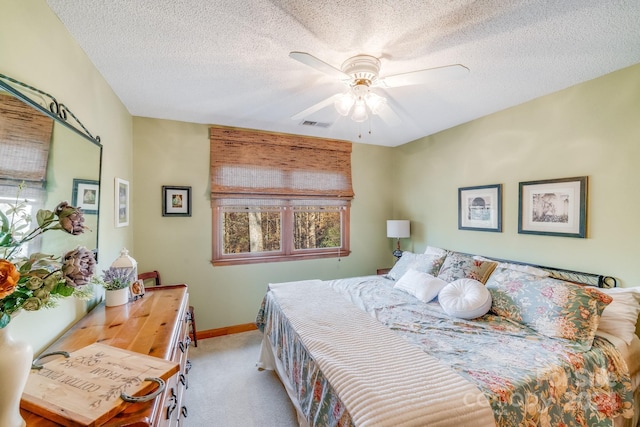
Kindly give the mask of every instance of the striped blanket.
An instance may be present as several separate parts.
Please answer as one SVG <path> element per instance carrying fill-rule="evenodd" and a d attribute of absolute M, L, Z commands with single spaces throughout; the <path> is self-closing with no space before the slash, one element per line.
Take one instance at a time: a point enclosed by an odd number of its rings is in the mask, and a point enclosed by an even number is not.
<path fill-rule="evenodd" d="M 494 425 L 493 413 L 484 395 L 477 387 L 450 368 L 407 342 L 320 281 L 305 281 L 270 285 L 270 291 L 265 299 L 264 323 L 259 322 L 275 347 L 287 373 L 288 379 L 298 394 L 300 405 L 311 425 L 402 426 L 465 426 Z"/>

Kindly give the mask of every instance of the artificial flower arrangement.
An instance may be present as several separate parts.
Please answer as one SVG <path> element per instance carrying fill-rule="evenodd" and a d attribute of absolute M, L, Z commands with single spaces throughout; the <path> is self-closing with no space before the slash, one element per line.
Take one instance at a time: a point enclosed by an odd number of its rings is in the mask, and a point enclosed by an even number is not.
<path fill-rule="evenodd" d="M 21 310 L 32 311 L 56 306 L 56 299 L 72 296 L 84 299 L 91 298 L 92 289 L 89 285 L 93 279 L 96 263 L 92 250 L 80 246 L 68 252 L 61 257 L 41 253 L 23 254 L 23 245 L 48 231 L 59 230 L 72 235 L 79 235 L 85 231 L 84 218 L 80 208 L 73 207 L 66 202 L 60 203 L 53 211 L 41 209 L 36 214 L 37 227 L 28 232 L 32 219 L 28 213 L 26 201 L 18 200 L 24 184 L 18 186 L 18 195 L 14 204 L 10 204 L 6 212 L 0 211 L 0 328 L 4 328 L 9 324 L 12 314 Z"/>
<path fill-rule="evenodd" d="M 133 269 L 117 267 L 112 267 L 103 271 L 103 275 L 102 279 L 98 279 L 98 281 L 107 291 L 127 288 L 136 280 L 135 273 Z"/>

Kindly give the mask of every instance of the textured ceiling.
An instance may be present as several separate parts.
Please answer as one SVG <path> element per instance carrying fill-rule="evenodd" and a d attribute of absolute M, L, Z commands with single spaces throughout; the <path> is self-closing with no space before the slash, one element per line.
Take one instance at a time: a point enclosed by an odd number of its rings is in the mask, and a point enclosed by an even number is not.
<path fill-rule="evenodd" d="M 385 146 L 396 146 L 640 62 L 640 0 L 476 0 L 249 0 L 46 0 L 50 6 L 133 115 L 208 124 L 215 124 L 342 139 Z M 337 114 L 331 104 L 304 119 L 331 124 L 327 128 L 303 125 L 290 117 L 344 89 L 342 82 L 288 57 L 290 51 L 304 51 L 339 69 L 344 60 L 361 53 L 380 57 L 382 76 L 453 64 L 463 64 L 471 70 L 465 78 L 376 91 L 388 98 L 388 105 L 401 119 L 391 124 L 376 116 L 361 125 Z"/>

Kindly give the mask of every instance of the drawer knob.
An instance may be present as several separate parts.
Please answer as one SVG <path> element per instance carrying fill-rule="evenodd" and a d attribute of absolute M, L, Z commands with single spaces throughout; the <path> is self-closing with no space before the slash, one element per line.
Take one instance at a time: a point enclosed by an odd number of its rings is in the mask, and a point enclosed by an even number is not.
<path fill-rule="evenodd" d="M 174 388 L 171 388 L 170 404 L 167 408 L 166 417 L 166 419 L 170 419 L 173 412 L 176 409 L 178 400 Z"/>
<path fill-rule="evenodd" d="M 186 406 L 182 406 L 181 411 L 183 417 L 186 418 L 188 417 L 188 411 Z"/>

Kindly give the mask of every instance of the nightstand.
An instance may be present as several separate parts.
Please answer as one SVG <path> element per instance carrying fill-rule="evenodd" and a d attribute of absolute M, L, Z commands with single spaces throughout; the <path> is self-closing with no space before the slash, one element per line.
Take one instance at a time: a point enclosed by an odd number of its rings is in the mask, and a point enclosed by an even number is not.
<path fill-rule="evenodd" d="M 384 275 L 388 274 L 391 269 L 392 268 L 378 268 L 376 274 L 379 275 Z"/>

